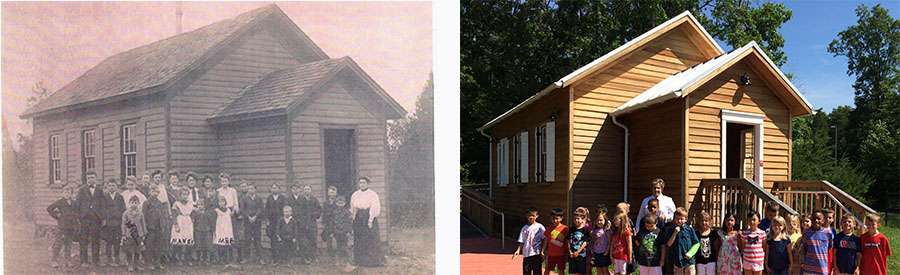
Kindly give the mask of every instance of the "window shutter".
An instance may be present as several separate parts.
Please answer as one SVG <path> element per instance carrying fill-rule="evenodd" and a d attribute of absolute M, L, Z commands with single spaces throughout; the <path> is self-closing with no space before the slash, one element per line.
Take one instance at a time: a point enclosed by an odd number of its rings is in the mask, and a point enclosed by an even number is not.
<path fill-rule="evenodd" d="M 500 141 L 500 153 L 499 158 L 501 159 L 500 164 L 500 169 L 499 173 L 500 177 L 500 186 L 507 186 L 509 182 L 509 141 L 506 137 Z"/>
<path fill-rule="evenodd" d="M 528 167 L 529 167 L 528 156 L 529 156 L 528 143 L 529 136 L 527 131 L 520 133 L 520 148 L 519 153 L 520 151 L 522 162 L 521 160 L 520 174 L 520 178 L 522 183 L 527 183 L 529 178 Z"/>
<path fill-rule="evenodd" d="M 546 172 L 545 170 L 546 175 L 545 177 L 547 182 L 551 182 L 555 181 L 555 161 L 556 157 L 555 152 L 555 121 L 547 122 L 545 135 L 546 137 L 546 149 L 547 155 Z"/>

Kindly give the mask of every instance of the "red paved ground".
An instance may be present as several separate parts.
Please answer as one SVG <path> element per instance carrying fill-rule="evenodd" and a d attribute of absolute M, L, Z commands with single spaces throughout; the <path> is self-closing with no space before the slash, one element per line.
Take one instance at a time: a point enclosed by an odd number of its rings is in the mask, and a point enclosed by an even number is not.
<path fill-rule="evenodd" d="M 512 255 L 518 244 L 511 240 L 506 240 L 506 249 L 501 249 L 501 243 L 499 238 L 464 238 L 460 240 L 460 274 L 489 274 L 493 275 L 500 274 L 522 274 L 522 256 L 517 256 L 515 260 L 511 259 Z"/>

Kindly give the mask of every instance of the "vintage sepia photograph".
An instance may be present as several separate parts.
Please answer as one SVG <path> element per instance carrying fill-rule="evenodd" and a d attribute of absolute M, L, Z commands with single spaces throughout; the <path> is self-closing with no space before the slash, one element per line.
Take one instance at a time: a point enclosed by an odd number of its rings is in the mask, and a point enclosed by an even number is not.
<path fill-rule="evenodd" d="M 177 2 L 5 2 L 0 5 L 2 24 L 3 263 L 6 274 L 118 274 L 128 272 L 158 273 L 435 274 L 433 46 L 431 2 Z"/>

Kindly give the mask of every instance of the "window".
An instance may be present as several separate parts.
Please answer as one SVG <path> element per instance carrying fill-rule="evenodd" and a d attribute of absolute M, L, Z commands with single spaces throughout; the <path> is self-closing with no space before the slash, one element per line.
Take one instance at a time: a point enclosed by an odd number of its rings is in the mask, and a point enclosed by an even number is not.
<path fill-rule="evenodd" d="M 535 160 L 535 178 L 536 182 L 553 182 L 555 179 L 555 165 L 554 161 L 555 151 L 555 122 L 552 121 L 537 127 L 535 133 Z"/>
<path fill-rule="evenodd" d="M 497 155 L 498 157 L 498 186 L 504 186 L 508 185 L 509 181 L 509 167 L 508 163 L 509 157 L 509 140 L 505 138 L 498 143 L 497 149 L 498 153 Z"/>
<path fill-rule="evenodd" d="M 528 147 L 529 149 L 528 142 L 529 136 L 527 130 L 526 132 L 522 132 L 518 135 L 514 137 L 516 141 L 516 146 L 515 150 L 516 158 L 515 171 L 516 183 L 527 183 L 529 178 L 528 168 L 529 164 L 528 160 L 529 152 Z"/>
<path fill-rule="evenodd" d="M 122 173 L 123 177 L 136 176 L 137 168 L 136 163 L 137 159 L 136 136 L 136 128 L 134 124 L 131 124 L 122 126 Z"/>
<path fill-rule="evenodd" d="M 95 171 L 96 160 L 95 155 L 95 131 L 91 130 L 83 131 L 83 140 L 82 147 L 83 151 L 82 172 L 83 177 L 89 171 Z"/>
<path fill-rule="evenodd" d="M 521 139 L 518 135 L 513 137 L 513 152 L 514 158 L 513 156 L 514 161 L 513 166 L 513 183 L 521 183 L 521 168 L 522 164 L 521 153 Z"/>
<path fill-rule="evenodd" d="M 49 141 L 50 163 L 49 171 L 50 177 L 50 183 L 57 183 L 61 181 L 61 171 L 59 143 L 59 135 L 51 135 Z"/>

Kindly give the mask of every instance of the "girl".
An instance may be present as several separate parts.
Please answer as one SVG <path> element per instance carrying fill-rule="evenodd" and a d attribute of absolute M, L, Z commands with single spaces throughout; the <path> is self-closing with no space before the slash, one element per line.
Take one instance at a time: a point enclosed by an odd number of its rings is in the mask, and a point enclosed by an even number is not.
<path fill-rule="evenodd" d="M 591 245 L 592 259 L 590 266 L 598 269 L 597 274 L 609 274 L 608 267 L 611 263 L 610 259 L 606 254 L 611 233 L 610 226 L 607 220 L 607 211 L 605 207 L 601 205 L 596 209 L 597 215 L 591 233 Z M 588 270 L 588 273 L 592 273 L 592 270 Z"/>
<path fill-rule="evenodd" d="M 611 254 L 608 249 L 606 254 L 610 254 L 613 263 L 615 274 L 627 274 L 627 266 L 633 262 L 631 257 L 632 253 L 632 228 L 628 221 L 627 212 L 621 212 L 616 215 L 613 221 L 614 231 L 612 234 L 612 238 L 613 248 Z"/>
<path fill-rule="evenodd" d="M 795 263 L 798 267 L 801 262 L 799 244 L 798 240 L 802 236 L 802 232 L 800 226 L 801 223 L 799 217 L 796 215 L 789 215 L 788 220 L 786 233 L 789 237 L 791 242 L 791 247 L 792 251 L 791 255 L 794 265 Z M 796 266 L 792 265 L 793 273 L 799 274 L 801 268 L 793 268 Z"/>
<path fill-rule="evenodd" d="M 763 244 L 766 240 L 766 232 L 758 228 L 760 220 L 760 216 L 758 212 L 751 210 L 747 215 L 749 228 L 746 230 L 741 232 L 740 243 L 739 247 L 741 248 L 744 272 L 745 275 L 761 275 L 764 268 L 764 263 L 765 257 L 763 249 Z"/>
<path fill-rule="evenodd" d="M 771 220 L 770 232 L 764 245 L 765 255 L 765 263 L 768 274 L 775 275 L 785 275 L 789 273 L 793 265 L 793 260 L 791 256 L 792 251 L 790 238 L 783 232 L 786 226 L 784 218 L 777 216 Z"/>
<path fill-rule="evenodd" d="M 700 226 L 699 230 L 695 232 L 700 243 L 700 248 L 699 253 L 696 254 L 696 267 L 698 275 L 716 275 L 717 249 L 714 242 L 719 239 L 719 235 L 717 231 L 711 230 L 710 221 L 711 223 L 711 216 L 705 211 L 701 211 L 700 216 Z"/>
<path fill-rule="evenodd" d="M 189 202 L 190 191 L 186 189 L 181 189 L 180 194 L 180 199 L 173 204 L 173 212 L 177 215 L 172 228 L 171 239 L 171 244 L 173 245 L 175 258 L 179 265 L 187 264 L 190 252 L 189 249 L 194 243 L 193 232 L 193 223 L 190 216 L 194 209 L 193 204 Z"/>
<path fill-rule="evenodd" d="M 576 211 L 581 211 L 585 216 L 584 228 L 586 228 L 587 232 L 591 232 L 592 228 L 592 225 L 588 208 L 581 206 L 576 208 Z M 590 261 L 593 255 L 592 254 L 590 249 L 586 249 L 585 252 L 586 252 L 585 269 L 586 270 L 590 270 L 591 268 Z"/>
<path fill-rule="evenodd" d="M 207 210 L 208 208 L 206 205 L 211 202 L 201 197 L 198 202 L 198 207 L 195 211 L 191 213 L 191 216 L 195 231 L 195 250 L 197 255 L 198 265 L 200 264 L 209 265 L 210 259 L 209 250 L 211 249 L 212 235 L 212 231 L 215 221 L 215 216 Z M 213 204 L 216 201 L 212 201 Z"/>
<path fill-rule="evenodd" d="M 226 197 L 221 194 L 218 198 L 218 208 L 215 209 L 216 215 L 216 220 L 214 236 L 214 243 L 218 252 L 220 262 L 226 263 L 226 268 L 231 267 L 231 246 L 234 241 L 232 222 L 232 217 L 233 213 L 232 209 L 227 207 Z"/>
<path fill-rule="evenodd" d="M 126 257 L 128 265 L 128 271 L 132 273 L 136 269 L 140 271 L 144 269 L 138 265 L 139 258 L 138 254 L 141 250 L 144 238 L 147 232 L 145 221 L 142 211 L 139 209 L 140 199 L 136 196 L 131 196 L 128 202 L 129 205 L 128 210 L 123 213 L 121 226 L 122 234 L 122 244 Z M 133 185 L 134 181 L 128 181 Z"/>
<path fill-rule="evenodd" d="M 718 233 L 720 239 L 716 241 L 716 245 L 718 252 L 716 266 L 720 275 L 736 275 L 741 274 L 742 270 L 741 260 L 740 262 L 739 240 L 740 238 L 736 229 L 734 228 L 736 221 L 733 215 L 729 213 L 724 215 L 722 228 Z"/>

